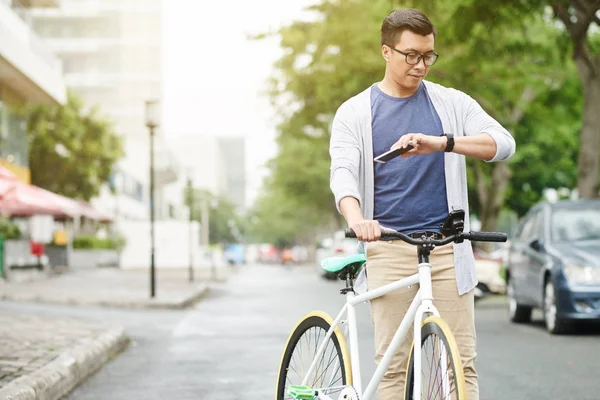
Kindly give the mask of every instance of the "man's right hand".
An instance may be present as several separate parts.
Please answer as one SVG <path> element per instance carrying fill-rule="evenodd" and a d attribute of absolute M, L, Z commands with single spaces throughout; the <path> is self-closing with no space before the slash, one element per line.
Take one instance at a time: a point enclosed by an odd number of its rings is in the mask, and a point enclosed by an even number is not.
<path fill-rule="evenodd" d="M 369 242 L 375 241 L 379 239 L 381 235 L 381 228 L 378 221 L 372 220 L 358 220 L 349 226 L 355 233 L 358 240 L 362 241 Z"/>

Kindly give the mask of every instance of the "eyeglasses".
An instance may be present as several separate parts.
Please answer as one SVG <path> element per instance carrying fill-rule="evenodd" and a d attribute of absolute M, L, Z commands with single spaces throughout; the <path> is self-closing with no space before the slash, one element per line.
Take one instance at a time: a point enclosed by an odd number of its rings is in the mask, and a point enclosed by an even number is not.
<path fill-rule="evenodd" d="M 435 64 L 439 55 L 434 51 L 426 53 L 427 54 L 422 54 L 418 52 L 404 52 L 390 46 L 391 49 L 405 56 L 405 60 L 407 64 L 411 65 L 415 65 L 419 63 L 423 59 L 426 66 L 431 66 Z"/>

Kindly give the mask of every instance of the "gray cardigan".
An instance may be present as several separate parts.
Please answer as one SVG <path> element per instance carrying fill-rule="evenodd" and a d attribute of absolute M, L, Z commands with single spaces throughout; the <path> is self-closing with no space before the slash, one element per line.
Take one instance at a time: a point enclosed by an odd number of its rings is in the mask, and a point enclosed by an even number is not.
<path fill-rule="evenodd" d="M 359 202 L 365 219 L 372 219 L 374 207 L 374 179 L 370 87 L 364 91 L 344 102 L 337 111 L 332 124 L 330 145 L 331 167 L 330 184 L 339 212 L 339 203 L 343 197 L 355 197 Z M 477 102 L 465 93 L 424 80 L 429 95 L 442 123 L 444 132 L 452 133 L 456 136 L 470 136 L 487 133 L 496 141 L 497 153 L 491 161 L 505 161 L 515 153 L 515 142 L 510 133 L 484 111 Z M 449 209 L 464 209 L 466 213 L 465 231 L 469 230 L 469 214 L 465 156 L 454 153 L 445 153 L 445 171 L 448 205 Z M 473 289 L 477 283 L 473 253 L 469 241 L 454 245 L 455 265 L 458 291 L 461 295 Z"/>

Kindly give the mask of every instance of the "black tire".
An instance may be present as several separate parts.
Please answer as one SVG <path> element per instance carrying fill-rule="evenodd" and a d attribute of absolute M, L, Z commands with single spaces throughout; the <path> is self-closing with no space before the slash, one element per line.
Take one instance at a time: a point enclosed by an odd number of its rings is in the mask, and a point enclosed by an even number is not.
<path fill-rule="evenodd" d="M 544 292 L 544 303 L 543 308 L 545 324 L 547 331 L 552 334 L 563 334 L 571 332 L 572 328 L 571 321 L 558 316 L 558 307 L 556 299 L 556 291 L 551 278 L 550 277 L 545 281 Z"/>
<path fill-rule="evenodd" d="M 453 388 L 450 393 L 442 398 L 451 398 L 454 400 L 466 400 L 466 391 L 464 373 L 461 359 L 456 341 L 447 324 L 440 317 L 432 316 L 424 320 L 421 330 L 421 349 L 426 351 L 429 339 L 439 339 L 447 352 L 446 367 L 449 372 L 447 378 L 450 384 Z M 407 400 L 414 400 L 413 396 L 414 382 L 414 342 L 408 359 L 404 399 Z M 421 398 L 431 400 L 433 397 L 422 397 L 428 393 L 432 392 L 428 390 L 433 384 L 441 382 L 436 375 L 436 378 L 421 382 L 422 392 Z M 440 395 L 439 389 L 435 390 L 433 398 L 438 399 Z M 422 359 L 422 367 L 429 365 L 426 359 Z"/>
<path fill-rule="evenodd" d="M 532 306 L 526 306 L 521 304 L 517 301 L 516 296 L 514 284 L 510 278 L 507 285 L 507 294 L 509 317 L 510 321 L 514 323 L 529 323 L 531 320 L 532 310 Z"/>
<path fill-rule="evenodd" d="M 315 354 L 320 343 L 333 323 L 333 319 L 324 312 L 311 312 L 303 317 L 289 336 L 281 361 L 278 375 L 276 393 L 276 400 L 292 399 L 288 396 L 287 391 L 290 385 L 300 385 L 312 361 L 312 355 L 306 362 L 301 364 L 307 370 L 301 371 L 290 364 L 303 355 Z M 325 367 L 318 370 L 319 375 L 309 379 L 307 384 L 316 389 L 324 383 L 317 381 L 321 378 L 325 379 L 325 369 L 331 367 L 335 377 L 340 377 L 331 382 L 333 386 L 339 387 L 352 384 L 352 375 L 348 350 L 344 336 L 340 329 L 336 327 L 327 344 L 324 352 L 320 360 Z M 308 351 L 295 351 L 299 344 L 314 347 Z M 339 393 L 342 390 L 327 392 L 325 394 Z M 292 357 L 296 354 L 296 358 Z"/>

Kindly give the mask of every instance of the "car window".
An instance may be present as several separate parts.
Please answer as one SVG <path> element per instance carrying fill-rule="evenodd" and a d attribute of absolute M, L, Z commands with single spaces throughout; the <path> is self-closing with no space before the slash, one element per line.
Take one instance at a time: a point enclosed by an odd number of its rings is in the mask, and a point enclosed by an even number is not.
<path fill-rule="evenodd" d="M 521 217 L 521 218 L 514 228 L 513 228 L 510 236 L 512 238 L 519 239 L 522 231 L 523 225 L 525 221 L 523 217 Z"/>
<path fill-rule="evenodd" d="M 532 233 L 532 238 L 543 239 L 544 237 L 544 214 L 543 209 L 539 211 L 538 210 L 535 220 Z"/>
<path fill-rule="evenodd" d="M 521 232 L 519 236 L 520 240 L 524 241 L 528 241 L 534 238 L 535 231 L 535 227 L 537 216 L 540 213 L 536 211 L 527 217 L 523 224 Z"/>
<path fill-rule="evenodd" d="M 552 240 L 557 241 L 568 241 L 583 240 L 600 239 L 600 208 L 581 208 L 579 209 L 559 209 L 554 211 L 551 220 L 551 232 Z"/>

